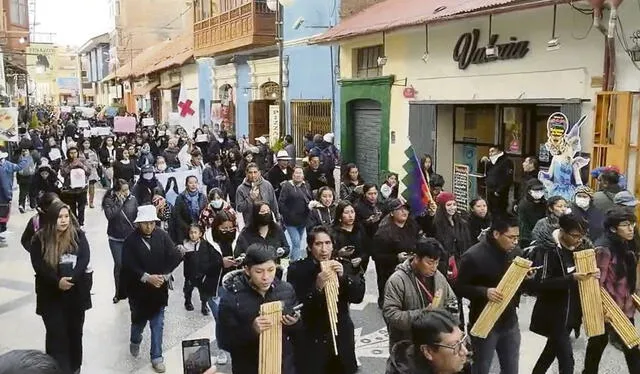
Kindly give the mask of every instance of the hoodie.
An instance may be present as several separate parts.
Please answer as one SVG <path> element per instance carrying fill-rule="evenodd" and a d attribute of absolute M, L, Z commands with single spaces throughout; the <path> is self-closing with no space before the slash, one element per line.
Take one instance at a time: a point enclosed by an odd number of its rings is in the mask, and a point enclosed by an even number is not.
<path fill-rule="evenodd" d="M 245 178 L 242 184 L 236 189 L 236 210 L 242 214 L 246 226 L 250 225 L 252 218 L 252 212 L 254 200 L 251 198 L 250 193 L 254 185 L 259 191 L 259 200 L 266 202 L 269 206 L 273 214 L 276 221 L 280 220 L 280 215 L 278 206 L 278 202 L 272 185 L 268 181 L 261 177 L 253 184 Z"/>
<path fill-rule="evenodd" d="M 387 362 L 385 374 L 435 374 L 428 362 L 419 356 L 415 356 L 415 348 L 411 342 L 412 341 L 402 341 L 391 347 L 391 354 Z"/>
<path fill-rule="evenodd" d="M 323 226 L 330 227 L 333 223 L 335 212 L 336 205 L 334 204 L 328 207 L 325 206 L 320 202 L 316 200 L 311 200 L 308 205 L 309 211 L 307 222 L 307 232 L 317 226 Z"/>
<path fill-rule="evenodd" d="M 529 193 L 532 189 L 543 188 L 542 183 L 536 179 L 528 182 L 522 197 L 518 205 L 517 213 L 520 226 L 520 247 L 523 248 L 529 246 L 532 239 L 532 231 L 538 221 L 546 216 L 546 201 L 544 197 L 535 201 Z"/>

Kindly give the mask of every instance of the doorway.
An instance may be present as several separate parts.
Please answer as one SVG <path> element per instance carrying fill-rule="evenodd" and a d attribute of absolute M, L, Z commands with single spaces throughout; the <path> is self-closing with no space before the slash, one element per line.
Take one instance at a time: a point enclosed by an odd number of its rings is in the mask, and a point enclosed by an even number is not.
<path fill-rule="evenodd" d="M 356 101 L 351 104 L 354 125 L 355 161 L 361 175 L 365 182 L 379 184 L 380 182 L 380 139 L 382 120 L 382 115 L 381 104 L 377 101 L 365 99 Z"/>

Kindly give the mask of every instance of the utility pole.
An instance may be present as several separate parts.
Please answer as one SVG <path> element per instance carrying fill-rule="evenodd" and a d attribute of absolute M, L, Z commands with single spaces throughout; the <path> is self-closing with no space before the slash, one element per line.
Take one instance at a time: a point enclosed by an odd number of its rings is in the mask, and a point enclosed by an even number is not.
<path fill-rule="evenodd" d="M 278 61 L 279 83 L 278 81 L 279 89 L 279 108 L 280 136 L 283 137 L 286 133 L 285 103 L 284 98 L 284 90 L 283 86 L 284 82 L 283 71 L 283 64 L 284 60 L 283 45 L 284 38 L 283 27 L 283 5 L 278 0 L 276 10 L 276 38 L 278 50 Z"/>

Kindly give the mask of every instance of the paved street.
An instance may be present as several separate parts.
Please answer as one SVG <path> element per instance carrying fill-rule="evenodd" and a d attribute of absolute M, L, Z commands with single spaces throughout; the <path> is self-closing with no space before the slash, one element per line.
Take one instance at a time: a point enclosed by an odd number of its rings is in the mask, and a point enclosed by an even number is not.
<path fill-rule="evenodd" d="M 83 372 L 93 374 L 152 373 L 148 358 L 149 345 L 148 330 L 146 330 L 140 357 L 136 360 L 128 354 L 129 313 L 127 303 L 112 304 L 113 289 L 112 280 L 112 262 L 107 243 L 106 221 L 100 208 L 87 209 L 87 231 L 92 251 L 92 265 L 94 269 L 93 308 L 87 313 L 84 340 L 84 361 Z M 34 212 L 19 214 L 15 205 L 9 226 L 11 246 L 0 250 L 0 352 L 20 348 L 44 349 L 44 329 L 40 318 L 35 315 L 35 299 L 32 270 L 27 255 L 19 244 L 19 237 L 28 219 Z M 384 373 L 385 360 L 388 353 L 384 324 L 376 305 L 375 275 L 371 266 L 367 275 L 367 295 L 363 304 L 353 306 L 353 317 L 357 330 L 357 353 L 363 365 L 361 373 Z M 211 337 L 213 330 L 213 318 L 200 315 L 198 311 L 188 312 L 183 309 L 181 291 L 174 291 L 170 297 L 170 304 L 166 314 L 164 347 L 168 373 L 181 373 L 180 341 L 184 339 Z M 530 373 L 534 363 L 545 341 L 527 330 L 533 299 L 524 299 L 520 313 L 523 333 L 521 361 L 521 373 Z M 608 347 L 599 373 L 627 373 L 622 354 Z M 576 351 L 577 371 L 582 369 L 583 355 L 586 343 L 584 339 L 580 339 L 575 343 Z M 175 273 L 177 279 L 176 290 L 182 290 L 182 269 L 178 268 Z M 221 371 L 230 373 L 230 367 L 223 367 Z M 499 373 L 496 367 L 493 373 Z"/>

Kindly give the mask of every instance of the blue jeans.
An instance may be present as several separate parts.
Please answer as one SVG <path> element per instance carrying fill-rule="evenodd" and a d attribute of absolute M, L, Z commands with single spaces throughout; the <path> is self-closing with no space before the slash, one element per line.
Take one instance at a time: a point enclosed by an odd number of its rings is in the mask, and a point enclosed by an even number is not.
<path fill-rule="evenodd" d="M 302 248 L 302 240 L 306 230 L 305 226 L 290 226 L 286 225 L 286 231 L 290 240 L 291 251 L 289 257 L 292 262 L 306 258 L 306 252 Z"/>
<path fill-rule="evenodd" d="M 497 353 L 500 365 L 500 370 L 501 374 L 518 374 L 519 366 L 519 352 L 521 337 L 520 331 L 517 323 L 512 326 L 504 328 L 494 328 L 489 334 L 486 339 L 471 337 L 473 349 L 473 357 L 472 374 L 489 374 L 494 354 Z"/>
<path fill-rule="evenodd" d="M 118 296 L 120 279 L 120 275 L 122 266 L 122 253 L 124 241 L 118 241 L 110 239 L 108 241 L 114 263 L 113 273 L 115 286 L 115 296 Z"/>
<path fill-rule="evenodd" d="M 221 298 L 224 292 L 224 287 L 218 287 L 217 296 L 210 298 L 207 303 L 212 312 L 212 315 L 216 323 L 214 329 L 214 335 L 217 342 L 219 341 L 219 330 L 218 325 L 219 321 L 220 303 Z"/>
<path fill-rule="evenodd" d="M 151 332 L 151 343 L 150 356 L 152 361 L 160 361 L 162 357 L 163 327 L 164 329 L 164 313 L 165 309 L 163 306 L 157 314 L 156 314 L 149 320 L 149 324 Z M 139 323 L 132 323 L 131 328 L 130 342 L 133 344 L 140 344 L 142 340 L 142 334 L 146 325 L 146 321 Z"/>

